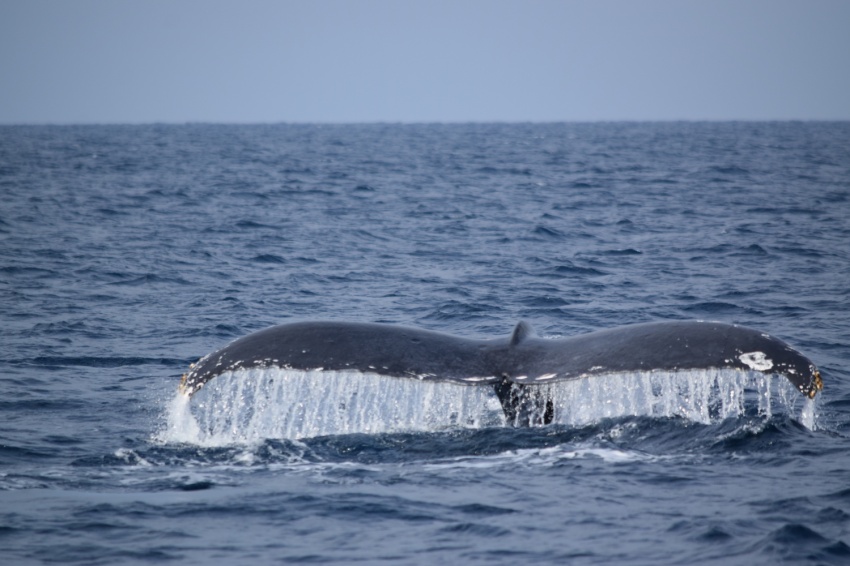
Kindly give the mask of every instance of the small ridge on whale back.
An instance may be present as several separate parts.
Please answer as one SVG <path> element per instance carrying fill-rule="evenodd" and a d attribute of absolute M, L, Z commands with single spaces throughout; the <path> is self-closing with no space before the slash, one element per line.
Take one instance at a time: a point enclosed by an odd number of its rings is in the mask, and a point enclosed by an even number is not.
<path fill-rule="evenodd" d="M 510 339 L 511 346 L 515 346 L 526 340 L 526 339 L 535 335 L 535 333 L 531 325 L 525 321 L 520 321 L 514 329 Z"/>

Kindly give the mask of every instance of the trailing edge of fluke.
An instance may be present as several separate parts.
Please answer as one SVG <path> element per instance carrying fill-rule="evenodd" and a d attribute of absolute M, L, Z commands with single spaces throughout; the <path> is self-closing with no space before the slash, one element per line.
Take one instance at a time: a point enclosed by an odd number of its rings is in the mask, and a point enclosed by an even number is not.
<path fill-rule="evenodd" d="M 559 339 L 538 338 L 527 323 L 520 322 L 510 336 L 491 340 L 468 339 L 436 332 L 395 325 L 345 322 L 300 322 L 271 327 L 240 338 L 202 358 L 183 376 L 180 387 L 185 394 L 192 395 L 211 379 L 222 373 L 244 369 L 272 367 L 301 370 L 352 370 L 396 377 L 493 386 L 510 422 L 528 422 L 527 414 L 540 413 L 539 422 L 549 422 L 551 410 L 535 392 L 533 385 L 555 381 L 581 379 L 611 373 L 713 369 L 732 369 L 784 375 L 805 397 L 813 398 L 823 386 L 819 371 L 810 360 L 781 340 L 759 331 L 726 323 L 693 321 L 668 321 L 623 326 Z"/>

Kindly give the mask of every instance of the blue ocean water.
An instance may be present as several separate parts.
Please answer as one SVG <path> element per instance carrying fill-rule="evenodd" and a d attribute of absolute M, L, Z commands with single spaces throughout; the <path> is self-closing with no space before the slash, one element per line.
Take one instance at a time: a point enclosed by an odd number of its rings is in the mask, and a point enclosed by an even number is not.
<path fill-rule="evenodd" d="M 847 564 L 850 552 L 850 122 L 405 125 L 192 125 L 0 127 L 0 553 L 3 563 L 107 564 L 165 562 L 188 564 L 285 563 L 690 564 Z M 192 361 L 238 337 L 275 323 L 316 319 L 392 322 L 477 338 L 504 336 L 522 319 L 546 337 L 564 336 L 628 323 L 675 319 L 711 319 L 751 326 L 781 337 L 818 363 L 826 387 L 812 405 L 774 379 L 767 408 L 746 396 L 730 410 L 704 418 L 683 408 L 689 400 L 669 395 L 652 411 L 614 410 L 598 391 L 571 406 L 580 420 L 517 430 L 492 419 L 406 422 L 398 413 L 323 429 L 313 427 L 309 405 L 321 401 L 309 378 L 299 380 L 307 424 L 297 430 L 274 428 L 286 407 L 268 406 L 266 422 L 250 426 L 236 413 L 207 412 L 177 396 L 178 379 Z M 634 382 L 605 385 L 629 397 Z M 720 394 L 741 395 L 744 390 L 733 381 Z M 434 394 L 440 403 L 469 391 Z"/>

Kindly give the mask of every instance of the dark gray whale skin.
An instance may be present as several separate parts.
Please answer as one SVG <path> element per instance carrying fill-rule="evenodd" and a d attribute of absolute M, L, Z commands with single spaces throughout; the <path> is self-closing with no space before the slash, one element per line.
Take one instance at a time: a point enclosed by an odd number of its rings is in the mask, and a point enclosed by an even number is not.
<path fill-rule="evenodd" d="M 667 371 L 724 368 L 784 375 L 804 395 L 812 399 L 823 387 L 816 365 L 781 340 L 756 330 L 726 323 L 694 321 L 666 321 L 623 326 L 559 339 L 537 338 L 528 324 L 520 322 L 510 336 L 491 340 L 468 339 L 431 331 L 389 324 L 341 322 L 299 322 L 271 327 L 245 336 L 202 358 L 182 377 L 181 390 L 190 396 L 216 375 L 241 369 L 272 367 L 303 370 L 354 370 L 390 376 L 475 384 L 489 384 L 494 387 L 509 421 L 521 424 L 530 424 L 530 414 L 539 412 L 543 423 L 552 411 L 540 406 L 547 401 L 534 393 L 534 384 L 591 377 L 605 374 L 656 370 Z"/>

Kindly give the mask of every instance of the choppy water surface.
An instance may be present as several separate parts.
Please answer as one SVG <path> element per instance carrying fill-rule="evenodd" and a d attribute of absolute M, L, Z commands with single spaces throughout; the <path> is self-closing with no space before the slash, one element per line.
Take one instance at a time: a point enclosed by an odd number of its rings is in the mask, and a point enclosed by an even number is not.
<path fill-rule="evenodd" d="M 611 124 L 489 125 L 0 127 L 0 551 L 8 563 L 253 563 L 298 562 L 426 564 L 443 562 L 618 564 L 844 564 L 850 562 L 850 371 L 850 123 Z M 176 392 L 180 374 L 197 358 L 248 332 L 281 322 L 312 319 L 392 322 L 478 338 L 508 335 L 518 319 L 528 320 L 542 336 L 556 337 L 634 322 L 670 319 L 713 319 L 755 327 L 782 338 L 819 363 L 826 388 L 812 404 L 777 378 L 719 372 L 628 375 L 550 386 L 557 408 L 554 424 L 526 429 L 509 428 L 490 389 L 396 380 L 345 372 L 319 374 L 257 369 L 215 379 L 189 403 Z"/>

